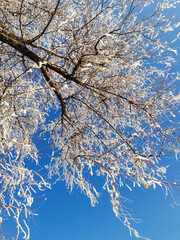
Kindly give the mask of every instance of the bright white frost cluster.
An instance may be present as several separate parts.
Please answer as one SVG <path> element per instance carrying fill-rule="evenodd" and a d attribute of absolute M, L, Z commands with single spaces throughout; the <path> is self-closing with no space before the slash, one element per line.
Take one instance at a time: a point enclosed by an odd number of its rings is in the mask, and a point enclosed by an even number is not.
<path fill-rule="evenodd" d="M 58 180 L 64 180 L 70 191 L 76 184 L 90 198 L 92 206 L 96 205 L 99 194 L 98 190 L 91 182 L 95 176 L 103 176 L 104 182 L 103 188 L 109 192 L 114 213 L 129 229 L 138 238 L 138 232 L 130 226 L 131 217 L 123 207 L 123 196 L 121 196 L 121 187 L 127 187 L 132 191 L 132 186 L 156 188 L 156 185 L 168 187 L 168 183 L 165 178 L 167 166 L 162 162 L 162 156 L 167 156 L 173 152 L 177 153 L 178 138 L 176 132 L 175 115 L 174 111 L 180 98 L 173 92 L 172 85 L 180 76 L 171 72 L 175 62 L 174 56 L 178 53 L 166 42 L 161 41 L 164 37 L 163 33 L 171 32 L 180 25 L 172 19 L 168 21 L 163 13 L 170 8 L 175 8 L 179 1 L 171 0 L 158 1 L 156 5 L 152 0 L 79 0 L 75 1 L 41 0 L 1 0 L 0 5 L 0 159 L 0 191 L 2 219 L 7 215 L 15 218 L 17 225 L 17 238 L 22 231 L 25 239 L 29 239 L 29 229 L 25 220 L 31 213 L 31 206 L 36 192 L 50 187 L 52 177 L 56 176 Z M 47 148 L 46 155 L 42 155 L 42 146 Z M 179 34 L 173 38 L 172 42 L 178 40 Z M 25 217 L 20 222 L 20 215 Z"/>

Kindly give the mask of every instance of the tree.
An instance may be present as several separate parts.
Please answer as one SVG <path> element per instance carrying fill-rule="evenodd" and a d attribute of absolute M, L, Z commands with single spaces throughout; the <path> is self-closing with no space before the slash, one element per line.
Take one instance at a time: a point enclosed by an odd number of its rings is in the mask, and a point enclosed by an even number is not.
<path fill-rule="evenodd" d="M 175 61 L 173 54 L 177 52 L 171 48 L 163 38 L 163 34 L 173 30 L 180 25 L 173 19 L 167 19 L 163 14 L 168 8 L 175 7 L 178 1 L 172 0 L 158 1 L 156 7 L 151 0 L 63 0 L 1 0 L 0 5 L 0 147 L 1 152 L 0 177 L 2 222 L 6 215 L 14 217 L 17 225 L 17 238 L 22 232 L 25 239 L 29 239 L 29 229 L 25 220 L 31 213 L 31 207 L 36 191 L 51 187 L 52 180 L 64 180 L 71 192 L 74 185 L 78 185 L 81 190 L 90 198 L 92 205 L 96 204 L 99 194 L 92 182 L 94 176 L 102 176 L 104 180 L 103 188 L 109 192 L 113 210 L 116 216 L 139 238 L 138 232 L 130 224 L 131 217 L 124 207 L 124 201 L 120 188 L 124 186 L 130 187 L 131 182 L 138 187 L 154 188 L 158 185 L 168 190 L 170 185 L 177 185 L 166 180 L 166 164 L 161 160 L 171 154 L 179 152 L 177 147 L 179 138 L 176 123 L 172 118 L 175 117 L 175 110 L 179 101 L 179 96 L 172 89 L 179 76 L 171 71 Z M 47 157 L 42 157 L 41 142 L 45 145 Z M 154 10 L 150 13 L 146 10 L 151 3 Z M 2 239 L 6 238 L 1 227 Z"/>

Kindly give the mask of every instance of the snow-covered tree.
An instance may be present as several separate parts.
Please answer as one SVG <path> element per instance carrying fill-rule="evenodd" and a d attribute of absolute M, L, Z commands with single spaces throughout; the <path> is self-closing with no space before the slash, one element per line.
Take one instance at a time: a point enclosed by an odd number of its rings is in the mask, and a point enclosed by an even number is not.
<path fill-rule="evenodd" d="M 178 155 L 178 135 L 175 117 L 179 97 L 173 87 L 179 75 L 172 72 L 175 61 L 176 50 L 170 45 L 179 38 L 179 34 L 173 38 L 171 44 L 166 42 L 165 34 L 172 31 L 179 26 L 175 18 L 167 19 L 165 14 L 168 8 L 175 8 L 179 1 L 173 0 L 166 0 L 155 3 L 151 0 L 9 0 L 0 0 L 0 173 L 1 223 L 6 215 L 15 219 L 17 226 L 17 238 L 23 233 L 26 240 L 30 235 L 26 220 L 31 213 L 32 198 L 42 189 L 50 188 L 52 181 L 63 180 L 71 192 L 75 184 L 90 198 L 92 206 L 96 204 L 99 195 L 98 191 L 91 181 L 96 176 L 101 176 L 104 180 L 103 188 L 109 192 L 114 213 L 129 229 L 138 238 L 138 233 L 130 224 L 131 217 L 124 207 L 123 197 L 121 193 L 121 188 L 134 186 L 147 188 L 159 186 L 163 187 L 168 191 L 170 184 L 166 178 L 166 164 L 163 159 L 171 154 Z M 42 143 L 46 149 L 46 155 L 42 155 Z M 2 239 L 6 238 L 1 227 Z"/>

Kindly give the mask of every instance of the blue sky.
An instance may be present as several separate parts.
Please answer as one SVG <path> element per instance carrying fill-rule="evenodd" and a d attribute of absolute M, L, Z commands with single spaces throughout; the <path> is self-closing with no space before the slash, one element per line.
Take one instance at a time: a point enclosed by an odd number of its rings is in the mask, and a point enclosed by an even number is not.
<path fill-rule="evenodd" d="M 31 230 L 31 239 L 34 240 L 92 240 L 123 240 L 138 239 L 133 236 L 130 237 L 128 229 L 116 218 L 112 210 L 109 198 L 107 192 L 102 192 L 98 205 L 91 207 L 89 199 L 78 189 L 74 189 L 71 194 L 67 191 L 64 182 L 59 182 L 53 186 L 53 189 L 46 192 L 47 201 L 43 202 L 43 198 L 37 201 L 43 203 L 40 207 L 40 203 L 36 212 L 40 215 L 32 218 L 29 222 Z M 134 188 L 132 192 L 125 188 L 121 189 L 121 194 L 133 201 L 126 206 L 135 218 L 142 219 L 142 223 L 135 223 L 131 225 L 139 231 L 140 235 L 151 238 L 153 240 L 180 240 L 180 206 L 174 205 L 173 203 L 173 199 L 169 194 L 167 198 L 162 189 L 158 188 L 156 190 L 150 189 L 147 190 Z M 173 163 L 168 170 L 168 176 L 170 181 L 174 181 L 176 178 L 180 179 L 180 162 L 176 162 L 175 158 L 172 158 Z M 180 189 L 175 188 L 173 193 L 176 200 L 180 203 Z M 178 16 L 180 10 L 180 5 L 177 9 L 170 13 Z M 180 53 L 180 41 L 177 41 L 174 45 Z M 179 62 L 175 67 L 176 72 L 179 70 Z M 172 33 L 167 38 L 172 39 Z M 180 63 L 180 56 L 178 56 L 179 61 Z"/>
<path fill-rule="evenodd" d="M 78 190 L 74 190 L 71 194 L 68 193 L 63 182 L 59 182 L 54 188 L 46 193 L 47 199 L 38 210 L 39 216 L 35 217 L 30 221 L 31 231 L 31 239 L 36 240 L 42 239 L 45 240 L 88 240 L 92 239 L 99 240 L 121 240 L 138 239 L 133 236 L 132 239 L 129 235 L 128 229 L 122 225 L 120 221 L 115 216 L 110 206 L 108 195 L 104 191 L 99 200 L 99 204 L 95 207 L 91 207 L 89 199 Z M 180 240 L 180 207 L 176 206 L 172 207 L 173 200 L 170 196 L 166 198 L 162 190 L 159 188 L 155 191 L 152 189 L 147 190 L 141 189 L 135 189 L 131 192 L 127 189 L 122 189 L 122 193 L 134 201 L 126 206 L 130 209 L 133 216 L 144 221 L 141 223 L 134 223 L 133 226 L 136 227 L 141 235 L 148 237 L 154 240 Z M 180 175 L 180 170 L 176 171 L 180 165 L 179 163 L 172 167 L 171 174 L 175 174 Z M 180 192 L 174 192 L 176 199 L 180 201 Z"/>

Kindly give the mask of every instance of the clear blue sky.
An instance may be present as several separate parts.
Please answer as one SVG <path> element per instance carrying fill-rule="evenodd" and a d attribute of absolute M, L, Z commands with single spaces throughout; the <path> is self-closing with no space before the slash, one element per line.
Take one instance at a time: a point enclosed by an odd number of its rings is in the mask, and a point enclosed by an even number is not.
<path fill-rule="evenodd" d="M 107 194 L 104 192 L 99 200 L 99 204 L 95 207 L 91 207 L 89 199 L 82 194 L 78 190 L 74 190 L 70 195 L 66 190 L 64 183 L 61 182 L 54 186 L 54 189 L 46 193 L 47 199 L 37 212 L 39 213 L 39 217 L 35 217 L 30 221 L 31 229 L 31 240 L 37 240 L 41 239 L 46 240 L 108 240 L 121 240 L 138 239 L 133 236 L 131 239 L 128 231 L 115 216 L 110 206 Z M 153 190 L 135 189 L 131 192 L 127 189 L 122 189 L 122 193 L 126 194 L 129 198 L 133 200 L 133 203 L 127 205 L 127 207 L 133 209 L 132 214 L 137 218 L 143 219 L 143 223 L 134 224 L 141 234 L 154 240 L 180 240 L 180 206 L 171 207 L 170 204 L 173 203 L 173 199 L 169 197 L 166 200 L 163 192 L 160 188 L 155 191 Z M 180 176 L 180 164 L 175 165 L 172 167 L 171 174 L 175 173 Z M 175 195 L 177 200 L 180 202 L 180 193 L 178 190 Z"/>

